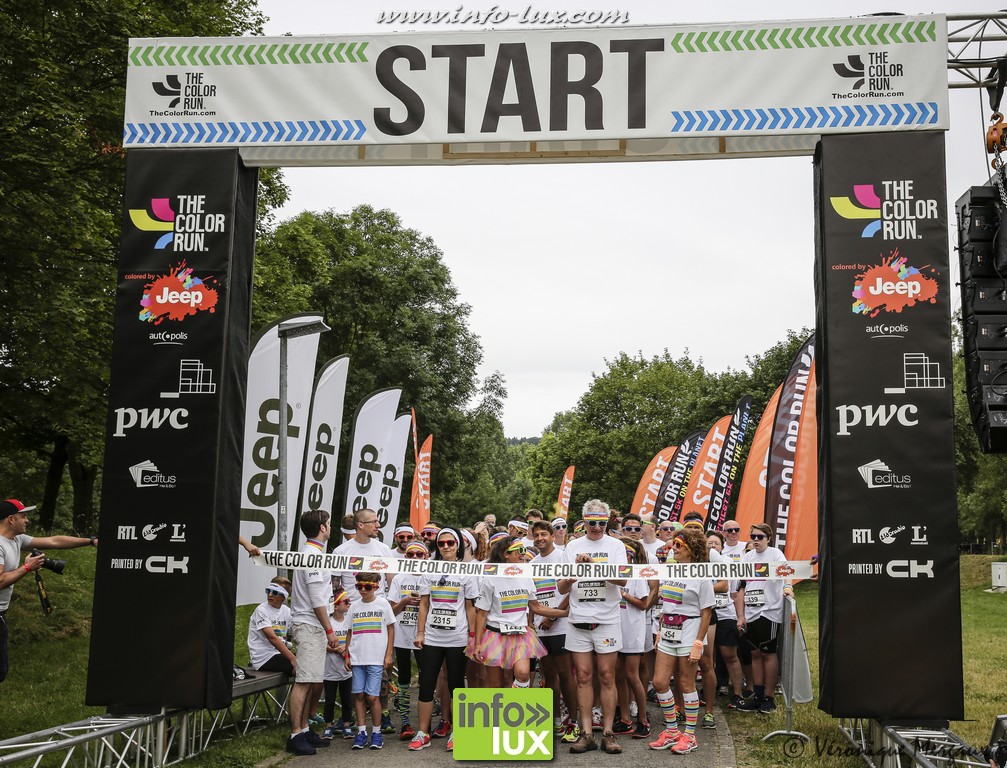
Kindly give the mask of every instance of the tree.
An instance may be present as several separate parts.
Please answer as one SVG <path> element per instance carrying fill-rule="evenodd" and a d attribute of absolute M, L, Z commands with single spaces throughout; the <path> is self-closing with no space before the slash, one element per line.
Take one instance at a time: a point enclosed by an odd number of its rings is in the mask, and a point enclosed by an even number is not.
<path fill-rule="evenodd" d="M 72 3 L 23 0 L 6 4 L 0 15 L 0 140 L 5 149 L 0 171 L 0 241 L 3 245 L 4 279 L 0 284 L 0 424 L 9 450 L 21 449 L 45 457 L 50 464 L 41 514 L 44 528 L 51 525 L 64 466 L 69 466 L 74 489 L 73 526 L 82 532 L 93 528 L 93 500 L 103 448 L 116 269 L 124 176 L 124 154 L 121 143 L 129 37 L 261 34 L 263 19 L 252 0 L 192 0 L 185 2 L 154 2 L 150 0 L 78 0 Z"/>

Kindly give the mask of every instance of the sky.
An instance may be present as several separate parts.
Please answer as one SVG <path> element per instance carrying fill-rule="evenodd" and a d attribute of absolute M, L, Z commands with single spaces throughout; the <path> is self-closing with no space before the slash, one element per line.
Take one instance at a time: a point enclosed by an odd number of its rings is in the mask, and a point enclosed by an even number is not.
<path fill-rule="evenodd" d="M 502 421 L 507 437 L 539 436 L 559 411 L 570 410 L 618 353 L 688 355 L 713 371 L 746 368 L 746 356 L 764 352 L 792 331 L 815 326 L 812 157 L 698 161 L 537 165 L 349 168 L 285 168 L 291 199 L 277 214 L 281 221 L 305 210 L 345 212 L 362 203 L 395 211 L 406 226 L 431 237 L 442 251 L 462 301 L 471 306 L 470 327 L 482 342 L 481 378 L 500 370 L 509 390 Z M 737 2 L 693 3 L 646 0 L 548 2 L 431 0 L 258 0 L 267 18 L 266 35 L 436 32 L 474 29 L 462 26 L 383 24 L 376 21 L 381 11 L 410 10 L 568 10 L 626 10 L 633 25 L 847 17 L 894 10 L 890 7 L 860 2 Z M 989 171 L 983 143 L 990 111 L 979 90 L 952 90 L 947 150 L 949 210 L 967 186 L 984 183 Z M 908 0 L 896 9 L 906 14 L 975 12 L 975 4 Z M 715 302 L 722 308 L 715 321 L 689 322 Z"/>

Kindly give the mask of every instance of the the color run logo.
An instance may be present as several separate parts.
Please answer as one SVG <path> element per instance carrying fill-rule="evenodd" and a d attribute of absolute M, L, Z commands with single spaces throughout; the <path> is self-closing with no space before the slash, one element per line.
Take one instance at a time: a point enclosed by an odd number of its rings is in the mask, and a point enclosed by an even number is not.
<path fill-rule="evenodd" d="M 862 220 L 867 222 L 860 237 L 871 238 L 880 232 L 883 240 L 913 240 L 922 239 L 919 229 L 919 221 L 938 219 L 938 205 L 936 199 L 917 199 L 913 196 L 913 180 L 892 180 L 881 182 L 883 197 L 878 195 L 874 184 L 854 184 L 852 197 L 829 197 L 833 208 L 841 217 L 850 220 Z"/>
<path fill-rule="evenodd" d="M 134 226 L 141 231 L 165 233 L 155 242 L 154 249 L 164 249 L 170 244 L 175 253 L 207 252 L 206 233 L 223 233 L 226 229 L 226 218 L 224 214 L 204 212 L 206 195 L 179 195 L 175 200 L 176 213 L 170 198 L 152 198 L 150 202 L 150 213 L 145 209 L 129 209 L 130 218 Z"/>
<path fill-rule="evenodd" d="M 152 281 L 145 285 L 139 316 L 141 321 L 159 324 L 165 319 L 179 321 L 200 311 L 214 312 L 218 299 L 218 291 L 208 285 L 206 281 L 195 276 L 192 269 L 182 262 L 165 275 L 153 277 Z"/>
<path fill-rule="evenodd" d="M 904 309 L 923 301 L 935 303 L 938 290 L 938 284 L 936 279 L 923 275 L 919 269 L 909 266 L 905 257 L 900 257 L 897 249 L 879 265 L 871 266 L 857 276 L 852 295 L 855 300 L 852 305 L 852 313 L 875 317 L 882 311 L 899 313 Z"/>

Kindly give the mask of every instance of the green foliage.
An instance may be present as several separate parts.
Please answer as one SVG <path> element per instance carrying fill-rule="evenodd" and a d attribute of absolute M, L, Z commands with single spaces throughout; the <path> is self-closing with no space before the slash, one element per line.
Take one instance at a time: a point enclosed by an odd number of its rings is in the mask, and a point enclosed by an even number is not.
<path fill-rule="evenodd" d="M 650 359 L 623 353 L 607 363 L 607 371 L 595 377 L 573 411 L 558 414 L 538 444 L 528 449 L 526 475 L 531 485 L 530 505 L 552 510 L 564 470 L 571 464 L 577 466 L 570 509 L 574 511 L 588 499 L 597 497 L 606 500 L 615 508 L 626 512 L 631 504 L 641 475 L 654 455 L 664 447 L 677 444 L 692 430 L 709 428 L 719 417 L 732 412 L 743 394 L 753 395 L 752 417 L 747 432 L 748 442 L 772 393 L 786 375 L 796 353 L 810 332 L 793 333 L 763 353 L 747 358 L 748 371 L 709 372 L 686 354 L 674 359 L 667 351 Z M 747 455 L 747 442 L 738 460 L 741 467 Z"/>

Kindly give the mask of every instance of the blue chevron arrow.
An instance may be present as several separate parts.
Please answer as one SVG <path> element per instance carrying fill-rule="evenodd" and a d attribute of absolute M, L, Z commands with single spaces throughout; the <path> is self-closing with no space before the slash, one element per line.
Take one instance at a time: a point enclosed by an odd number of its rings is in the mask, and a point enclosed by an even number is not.
<path fill-rule="evenodd" d="M 793 115 L 791 110 L 785 108 L 780 110 L 782 114 L 782 121 L 779 126 L 781 130 L 785 130 L 789 128 L 793 120 Z"/>
<path fill-rule="evenodd" d="M 827 124 L 831 127 L 837 126 L 840 122 L 842 118 L 842 110 L 835 106 L 828 107 L 829 116 Z"/>
<path fill-rule="evenodd" d="M 928 104 L 931 111 L 931 118 L 927 121 L 931 124 L 935 124 L 938 120 L 938 108 L 936 103 L 932 102 Z"/>
<path fill-rule="evenodd" d="M 687 111 L 683 113 L 685 120 L 684 132 L 690 132 L 695 124 L 695 119 L 691 111 Z"/>
<path fill-rule="evenodd" d="M 699 109 L 698 116 L 697 131 L 701 131 L 706 129 L 707 122 L 707 116 L 705 111 Z"/>
<path fill-rule="evenodd" d="M 303 141 L 307 135 L 309 130 L 305 122 L 299 120 L 296 124 L 299 130 L 293 140 L 299 141 Z"/>
<path fill-rule="evenodd" d="M 894 124 L 898 125 L 903 123 L 905 119 L 904 111 L 901 105 L 897 104 L 893 104 L 892 107 L 895 113 L 896 117 Z"/>
<path fill-rule="evenodd" d="M 768 113 L 769 119 L 768 128 L 772 130 L 776 129 L 780 123 L 781 117 L 779 110 L 775 108 L 769 108 Z"/>
<path fill-rule="evenodd" d="M 848 127 L 853 124 L 856 117 L 856 111 L 850 106 L 844 106 L 842 111 L 843 111 L 845 116 L 842 123 L 842 127 Z"/>
<path fill-rule="evenodd" d="M 853 106 L 857 116 L 854 124 L 858 126 L 862 125 L 865 123 L 868 114 L 866 108 L 862 105 L 858 104 Z"/>
<path fill-rule="evenodd" d="M 684 121 L 681 115 L 682 114 L 677 111 L 672 110 L 671 114 L 674 122 L 671 131 L 673 133 L 678 132 Z"/>
<path fill-rule="evenodd" d="M 762 109 L 757 109 L 756 113 L 759 119 L 756 126 L 756 130 L 763 130 L 766 126 L 769 120 L 769 116 L 766 110 Z"/>
<path fill-rule="evenodd" d="M 241 132 L 237 139 L 238 142 L 245 143 L 250 137 L 252 130 L 251 124 L 247 122 L 239 122 L 238 126 Z"/>
<path fill-rule="evenodd" d="M 262 140 L 267 142 L 271 141 L 273 136 L 274 132 L 272 125 L 267 121 L 262 124 L 263 129 L 263 133 Z"/>
<path fill-rule="evenodd" d="M 209 142 L 213 141 L 217 134 L 217 129 L 216 124 L 212 122 L 208 122 L 206 125 L 206 141 Z"/>
<path fill-rule="evenodd" d="M 353 138 L 354 141 L 359 140 L 363 136 L 366 131 L 366 126 L 362 120 L 358 119 L 354 121 L 358 128 L 358 132 Z"/>
<path fill-rule="evenodd" d="M 904 105 L 907 112 L 907 122 L 915 124 L 919 122 L 918 118 L 919 116 L 917 112 L 916 108 L 913 104 L 909 103 Z"/>
<path fill-rule="evenodd" d="M 893 115 L 893 112 L 890 105 L 884 104 L 879 104 L 879 109 L 882 114 L 882 118 L 881 125 L 887 125 L 891 123 Z"/>
<path fill-rule="evenodd" d="M 346 131 L 344 135 L 344 140 L 349 141 L 354 128 L 353 123 L 349 119 L 345 119 L 343 122 Z"/>
<path fill-rule="evenodd" d="M 722 130 L 726 130 L 731 120 L 731 114 L 729 110 L 723 109 L 720 110 L 721 124 Z"/>
<path fill-rule="evenodd" d="M 251 142 L 258 142 L 260 138 L 263 133 L 263 127 L 261 123 L 256 121 L 251 123 L 252 133 L 250 139 Z"/>
<path fill-rule="evenodd" d="M 308 138 L 309 141 L 315 141 L 318 137 L 321 131 L 321 129 L 317 122 L 318 121 L 309 121 L 309 125 L 311 126 L 311 132 Z"/>
<path fill-rule="evenodd" d="M 171 124 L 174 130 L 172 138 L 172 142 L 180 141 L 184 132 L 183 128 L 181 124 L 177 122 Z"/>
<path fill-rule="evenodd" d="M 709 110 L 709 131 L 718 130 L 722 129 L 721 122 L 721 115 L 715 110 Z"/>
<path fill-rule="evenodd" d="M 190 143 L 196 131 L 194 126 L 190 122 L 184 125 L 185 134 L 185 138 L 182 140 L 186 143 Z"/>
<path fill-rule="evenodd" d="M 151 143 L 156 143 L 160 139 L 162 130 L 161 124 L 157 123 L 153 123 L 151 126 Z"/>
<path fill-rule="evenodd" d="M 137 134 L 137 131 L 133 123 L 127 123 L 124 129 L 123 138 L 123 143 L 126 144 L 131 143 Z"/>
<path fill-rule="evenodd" d="M 866 105 L 866 109 L 869 113 L 870 117 L 867 124 L 870 127 L 874 126 L 877 122 L 880 116 L 880 112 L 875 105 L 869 105 Z"/>
<path fill-rule="evenodd" d="M 755 120 L 755 116 L 751 109 L 745 109 L 743 113 L 744 113 L 746 119 L 744 124 L 742 130 L 750 130 L 754 124 Z"/>

